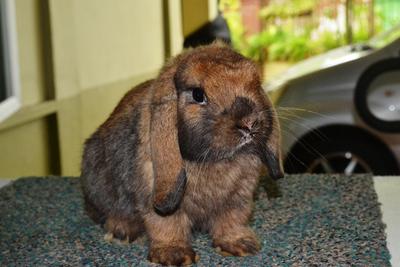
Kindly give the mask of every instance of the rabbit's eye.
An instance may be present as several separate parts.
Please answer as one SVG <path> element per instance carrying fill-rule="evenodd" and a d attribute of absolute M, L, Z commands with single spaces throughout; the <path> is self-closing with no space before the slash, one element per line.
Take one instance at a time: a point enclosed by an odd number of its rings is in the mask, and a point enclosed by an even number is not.
<path fill-rule="evenodd" d="M 193 88 L 192 91 L 192 96 L 194 100 L 198 103 L 205 103 L 206 99 L 205 94 L 203 90 L 204 89 L 198 88 Z"/>

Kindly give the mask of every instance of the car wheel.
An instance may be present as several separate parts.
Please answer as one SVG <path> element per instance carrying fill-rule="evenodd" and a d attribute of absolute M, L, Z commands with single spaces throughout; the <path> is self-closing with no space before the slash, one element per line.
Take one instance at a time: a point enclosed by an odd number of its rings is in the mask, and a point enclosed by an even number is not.
<path fill-rule="evenodd" d="M 374 81 L 375 81 L 380 77 L 385 74 L 398 72 L 400 69 L 400 58 L 393 58 L 389 59 L 383 60 L 372 65 L 363 73 L 358 81 L 355 89 L 354 98 L 354 103 L 359 116 L 370 126 L 374 128 L 379 131 L 391 133 L 400 133 L 400 120 L 393 121 L 389 120 L 387 121 L 381 118 L 377 117 L 374 113 L 370 108 L 368 102 L 368 98 L 369 90 Z M 395 88 L 393 93 L 391 93 L 392 89 L 386 90 L 386 94 L 388 94 L 393 94 L 392 98 L 396 97 L 395 92 Z M 389 105 L 395 107 L 396 105 L 387 104 L 386 108 L 389 109 Z M 396 88 L 396 85 L 392 83 L 390 86 Z M 396 103 L 396 100 L 392 101 Z"/>
<path fill-rule="evenodd" d="M 318 137 L 314 134 L 310 134 L 298 142 L 289 153 L 285 161 L 285 171 L 288 173 L 342 173 L 348 175 L 359 173 L 373 173 L 376 175 L 390 175 L 399 174 L 398 165 L 389 149 L 380 142 L 371 136 L 343 132 L 339 136 L 343 137 L 338 139 L 338 135 L 330 133 L 326 134 L 324 138 Z"/>

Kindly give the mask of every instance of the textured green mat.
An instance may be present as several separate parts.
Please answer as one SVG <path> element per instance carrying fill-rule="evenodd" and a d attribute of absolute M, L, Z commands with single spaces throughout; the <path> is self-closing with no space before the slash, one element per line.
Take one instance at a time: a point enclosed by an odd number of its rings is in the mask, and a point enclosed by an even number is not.
<path fill-rule="evenodd" d="M 193 244 L 201 259 L 196 266 L 313 266 L 350 266 L 390 266 L 390 256 L 386 246 L 385 234 L 378 203 L 371 176 L 355 176 L 351 177 L 302 175 L 304 176 L 288 176 L 278 182 L 281 194 L 278 198 L 268 199 L 265 192 L 260 188 L 251 224 L 262 242 L 262 250 L 258 255 L 244 258 L 223 257 L 215 253 L 207 236 L 197 234 Z M 98 226 L 93 224 L 83 211 L 78 178 L 24 178 L 0 190 L 0 266 L 131 266 L 144 266 L 151 265 L 146 261 L 147 249 L 143 242 L 126 245 L 110 244 L 103 240 L 104 231 Z"/>

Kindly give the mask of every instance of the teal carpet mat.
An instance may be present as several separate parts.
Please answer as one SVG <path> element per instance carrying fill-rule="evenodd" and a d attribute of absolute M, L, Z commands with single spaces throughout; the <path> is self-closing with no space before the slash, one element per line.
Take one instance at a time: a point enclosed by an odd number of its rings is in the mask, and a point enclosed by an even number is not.
<path fill-rule="evenodd" d="M 260 186 L 251 223 L 262 244 L 262 250 L 258 255 L 241 258 L 219 256 L 211 246 L 211 241 L 206 235 L 196 234 L 193 243 L 194 250 L 201 256 L 197 266 L 356 266 L 390 266 L 390 255 L 386 246 L 384 227 L 371 176 L 365 175 L 348 177 L 340 176 L 290 175 L 278 181 L 279 197 L 269 199 L 266 193 Z M 82 199 L 78 178 L 59 178 L 55 177 L 39 178 L 22 178 L 0 190 L 0 266 L 157 266 L 146 261 L 147 249 L 145 240 L 127 245 L 106 243 L 103 238 L 104 233 L 102 228 L 91 221 L 83 211 Z"/>

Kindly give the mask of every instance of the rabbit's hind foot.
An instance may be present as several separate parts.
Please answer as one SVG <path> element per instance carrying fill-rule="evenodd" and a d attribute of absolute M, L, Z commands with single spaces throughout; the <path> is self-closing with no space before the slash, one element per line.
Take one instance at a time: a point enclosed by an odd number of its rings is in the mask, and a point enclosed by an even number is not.
<path fill-rule="evenodd" d="M 128 243 L 132 242 L 142 235 L 145 231 L 143 221 L 140 216 L 136 216 L 130 219 L 115 217 L 108 217 L 105 222 L 104 227 L 107 232 L 104 237 L 105 240 L 109 242 L 117 241 L 121 243 Z"/>

